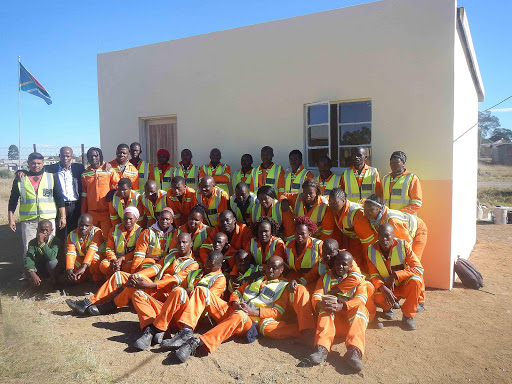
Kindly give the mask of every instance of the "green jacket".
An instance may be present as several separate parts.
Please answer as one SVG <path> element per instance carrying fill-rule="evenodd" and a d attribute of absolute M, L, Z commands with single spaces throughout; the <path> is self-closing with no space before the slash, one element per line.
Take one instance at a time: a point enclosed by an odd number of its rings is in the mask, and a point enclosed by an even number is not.
<path fill-rule="evenodd" d="M 48 243 L 38 244 L 37 238 L 32 239 L 28 244 L 28 248 L 25 259 L 25 267 L 27 271 L 35 271 L 36 261 L 44 261 L 44 262 L 56 259 L 58 254 L 60 244 L 60 240 L 54 236 L 50 236 Z"/>

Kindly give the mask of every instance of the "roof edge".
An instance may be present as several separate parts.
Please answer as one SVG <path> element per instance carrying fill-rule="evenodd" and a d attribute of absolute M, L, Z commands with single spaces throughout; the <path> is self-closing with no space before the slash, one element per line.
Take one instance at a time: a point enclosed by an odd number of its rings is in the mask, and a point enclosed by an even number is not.
<path fill-rule="evenodd" d="M 485 100 L 485 92 L 473 44 L 468 21 L 464 7 L 457 7 L 457 30 L 460 34 L 463 44 L 463 48 L 470 71 L 478 96 L 478 101 L 481 102 Z"/>

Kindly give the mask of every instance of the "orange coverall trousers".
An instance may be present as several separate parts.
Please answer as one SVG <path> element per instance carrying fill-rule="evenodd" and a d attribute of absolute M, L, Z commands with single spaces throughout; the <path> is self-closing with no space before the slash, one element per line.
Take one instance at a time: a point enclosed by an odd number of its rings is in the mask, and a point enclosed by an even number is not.
<path fill-rule="evenodd" d="M 412 277 L 407 280 L 394 287 L 393 293 L 397 299 L 405 298 L 404 302 L 401 306 L 402 313 L 407 317 L 412 318 L 415 316 L 420 298 L 424 296 L 424 286 L 423 279 L 419 279 L 416 277 Z M 377 305 L 386 311 L 390 309 L 391 305 L 387 304 L 383 295 L 377 291 L 374 294 L 374 300 Z"/>

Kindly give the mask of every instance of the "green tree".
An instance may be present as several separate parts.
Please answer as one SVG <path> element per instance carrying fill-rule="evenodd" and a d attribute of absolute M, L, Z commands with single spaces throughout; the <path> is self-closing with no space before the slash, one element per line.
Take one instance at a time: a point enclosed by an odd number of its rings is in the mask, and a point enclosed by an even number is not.
<path fill-rule="evenodd" d="M 10 145 L 8 149 L 8 159 L 11 160 L 18 160 L 19 158 L 19 150 L 17 146 L 15 145 Z"/>
<path fill-rule="evenodd" d="M 490 132 L 493 132 L 493 130 L 500 127 L 500 122 L 498 117 L 492 115 L 490 111 L 483 112 L 478 112 L 478 125 L 481 139 L 488 136 Z"/>
<path fill-rule="evenodd" d="M 499 140 L 504 139 L 510 142 L 512 141 L 512 132 L 510 129 L 502 128 L 495 128 L 492 132 L 492 133 L 490 137 L 491 142 L 495 142 Z"/>

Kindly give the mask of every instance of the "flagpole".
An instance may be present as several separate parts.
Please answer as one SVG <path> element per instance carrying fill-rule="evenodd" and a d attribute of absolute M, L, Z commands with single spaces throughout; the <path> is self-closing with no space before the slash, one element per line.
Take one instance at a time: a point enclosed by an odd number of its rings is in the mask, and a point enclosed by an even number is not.
<path fill-rule="evenodd" d="M 19 136 L 18 157 L 18 169 L 21 169 L 21 109 L 20 96 L 21 92 L 20 87 L 20 56 L 18 56 L 18 108 L 19 132 Z"/>

